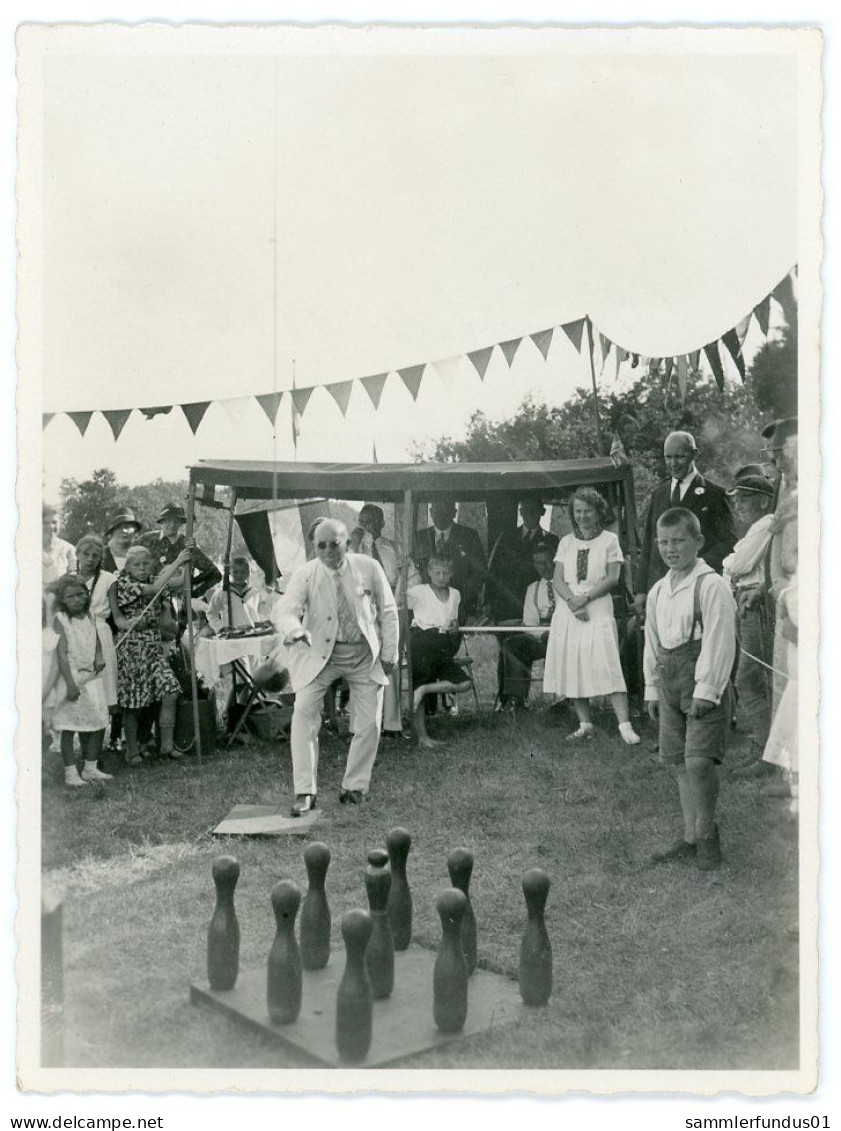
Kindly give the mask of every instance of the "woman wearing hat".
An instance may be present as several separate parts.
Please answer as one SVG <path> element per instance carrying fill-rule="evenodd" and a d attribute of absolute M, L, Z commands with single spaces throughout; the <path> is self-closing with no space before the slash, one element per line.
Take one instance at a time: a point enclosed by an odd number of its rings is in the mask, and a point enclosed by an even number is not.
<path fill-rule="evenodd" d="M 127 553 L 133 541 L 142 528 L 142 524 L 137 519 L 133 511 L 126 506 L 118 510 L 111 516 L 109 525 L 105 533 L 106 544 L 104 557 L 102 563 L 102 569 L 115 575 L 124 568 Z"/>

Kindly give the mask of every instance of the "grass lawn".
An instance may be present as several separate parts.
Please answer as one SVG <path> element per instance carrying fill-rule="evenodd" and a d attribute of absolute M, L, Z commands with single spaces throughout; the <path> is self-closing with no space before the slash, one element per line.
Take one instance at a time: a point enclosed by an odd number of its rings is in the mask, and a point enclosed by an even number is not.
<path fill-rule="evenodd" d="M 318 797 L 324 813 L 313 834 L 333 851 L 327 887 L 333 915 L 334 962 L 343 963 L 339 922 L 346 909 L 366 906 L 362 877 L 367 854 L 393 825 L 405 825 L 414 836 L 408 871 L 415 901 L 415 941 L 434 948 L 440 935 L 434 900 L 448 882 L 445 859 L 453 846 L 466 845 L 476 854 L 471 897 L 479 924 L 479 965 L 514 978 L 525 917 L 520 878 L 529 866 L 542 866 L 553 880 L 546 917 L 554 955 L 554 992 L 549 1005 L 517 1025 L 416 1057 L 408 1067 L 519 1068 L 791 1069 L 798 1066 L 796 837 L 779 801 L 762 798 L 758 782 L 723 778 L 719 817 L 726 863 L 717 873 L 702 874 L 687 864 L 650 865 L 648 855 L 680 835 L 675 781 L 653 761 L 654 730 L 644 723 L 642 746 L 624 747 L 609 713 L 596 716 L 598 738 L 580 747 L 563 742 L 573 726 L 565 714 L 538 708 L 518 716 L 473 714 L 471 696 L 464 695 L 459 716 L 430 723 L 431 733 L 449 739 L 445 748 L 421 752 L 411 742 L 383 742 L 367 804 L 339 807 L 338 794 L 347 742 L 331 736 L 323 742 Z M 45 876 L 66 891 L 64 952 L 68 1065 L 105 1067 L 284 1067 L 305 1063 L 220 1017 L 187 1004 L 189 982 L 204 979 L 206 927 L 213 908 L 212 860 L 224 851 L 236 854 L 243 868 L 237 892 L 242 968 L 264 965 L 275 929 L 268 895 L 274 883 L 288 876 L 304 886 L 303 838 L 217 839 L 209 832 L 235 802 L 290 801 L 292 772 L 286 745 L 239 747 L 207 758 L 199 772 L 194 758 L 122 771 L 103 791 L 64 789 L 57 755 L 45 755 L 43 810 Z M 494 641 L 484 640 L 472 647 L 483 704 L 493 699 Z"/>

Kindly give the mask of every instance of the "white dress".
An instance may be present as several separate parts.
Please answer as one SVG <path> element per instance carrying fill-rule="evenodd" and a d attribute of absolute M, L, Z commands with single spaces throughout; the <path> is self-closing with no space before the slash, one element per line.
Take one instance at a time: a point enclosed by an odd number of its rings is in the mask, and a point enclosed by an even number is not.
<path fill-rule="evenodd" d="M 114 635 L 107 621 L 111 611 L 108 596 L 109 591 L 117 576 L 105 570 L 100 570 L 92 587 L 89 582 L 84 582 L 90 593 L 89 611 L 94 618 L 102 649 L 105 666 L 102 676 L 107 705 L 111 707 L 117 705 L 117 660 Z"/>
<path fill-rule="evenodd" d="M 67 689 L 64 680 L 60 678 L 57 685 L 56 703 L 52 714 L 52 728 L 57 731 L 92 732 L 104 730 L 108 723 L 109 716 L 102 676 L 94 670 L 95 655 L 98 636 L 95 620 L 90 612 L 80 617 L 71 617 L 59 611 L 54 618 L 62 627 L 67 643 L 67 656 L 73 678 L 80 692 L 78 699 L 72 701 L 67 699 Z"/>
<path fill-rule="evenodd" d="M 610 592 L 586 604 L 587 620 L 583 621 L 575 617 L 562 599 L 558 601 L 551 624 L 545 666 L 544 691 L 573 699 L 583 699 L 627 691 L 620 663 L 617 628 L 614 620 L 612 598 Z M 622 563 L 624 559 L 617 535 L 605 529 L 592 540 L 582 540 L 571 533 L 561 538 L 554 560 L 563 568 L 563 579 L 574 595 L 584 594 L 606 579 L 608 563 Z"/>

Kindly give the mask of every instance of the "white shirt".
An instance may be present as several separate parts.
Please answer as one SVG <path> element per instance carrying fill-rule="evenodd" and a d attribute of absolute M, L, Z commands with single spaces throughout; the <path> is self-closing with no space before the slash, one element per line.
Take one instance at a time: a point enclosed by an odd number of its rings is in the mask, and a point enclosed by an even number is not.
<path fill-rule="evenodd" d="M 208 604 L 207 617 L 210 626 L 216 633 L 226 627 L 250 627 L 254 622 L 247 604 L 251 591 L 247 588 L 244 599 L 231 588 L 230 595 L 231 603 L 232 625 L 229 624 L 228 609 L 228 593 L 220 586 L 213 594 Z"/>
<path fill-rule="evenodd" d="M 552 579 L 540 579 L 529 585 L 525 595 L 523 611 L 523 626 L 534 627 L 550 623 L 555 606 L 560 599 L 556 596 L 553 604 L 550 598 L 550 591 L 552 587 Z"/>
<path fill-rule="evenodd" d="M 679 485 L 680 500 L 683 500 L 690 485 L 698 473 L 693 463 L 690 470 L 684 478 L 678 481 L 672 477 L 670 484 L 670 498 L 676 485 Z"/>
<path fill-rule="evenodd" d="M 442 602 L 435 594 L 430 584 L 421 584 L 407 590 L 407 605 L 413 612 L 413 626 L 423 629 L 445 628 L 457 621 L 460 596 L 459 590 L 450 587 L 447 600 Z"/>
<path fill-rule="evenodd" d="M 728 585 L 700 558 L 688 575 L 675 583 L 672 570 L 653 586 L 648 595 L 646 609 L 644 667 L 646 701 L 659 701 L 657 660 L 663 649 L 672 649 L 688 642 L 692 625 L 695 582 L 697 577 L 707 575 L 701 585 L 700 598 L 703 632 L 696 630 L 695 639 L 701 639 L 701 648 L 695 669 L 695 686 L 693 697 L 716 703 L 720 701 L 729 683 L 736 652 L 735 626 L 736 606 Z"/>

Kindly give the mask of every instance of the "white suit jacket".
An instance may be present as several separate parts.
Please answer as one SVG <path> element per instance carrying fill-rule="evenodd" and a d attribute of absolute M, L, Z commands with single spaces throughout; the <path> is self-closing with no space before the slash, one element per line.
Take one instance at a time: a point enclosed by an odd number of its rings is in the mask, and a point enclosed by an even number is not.
<path fill-rule="evenodd" d="M 311 633 L 312 645 L 298 644 L 282 649 L 284 666 L 288 666 L 292 690 L 297 691 L 312 682 L 325 666 L 330 658 L 338 632 L 338 609 L 333 572 L 316 559 L 296 569 L 290 578 L 286 591 L 275 606 L 271 616 L 276 629 L 284 639 L 302 627 Z M 397 663 L 399 622 L 395 600 L 382 567 L 375 560 L 364 555 L 348 553 L 345 559 L 353 582 L 355 611 L 359 628 L 370 647 L 372 655 L 371 679 L 384 687 L 388 682 L 380 661 Z"/>

